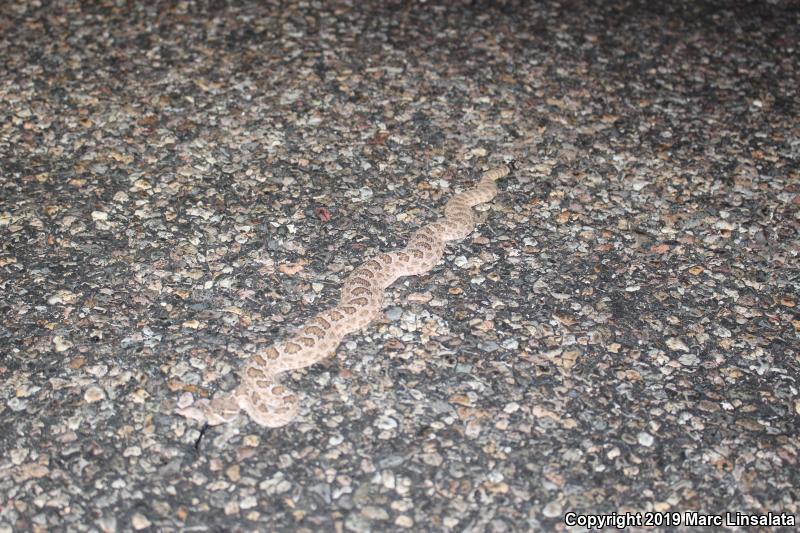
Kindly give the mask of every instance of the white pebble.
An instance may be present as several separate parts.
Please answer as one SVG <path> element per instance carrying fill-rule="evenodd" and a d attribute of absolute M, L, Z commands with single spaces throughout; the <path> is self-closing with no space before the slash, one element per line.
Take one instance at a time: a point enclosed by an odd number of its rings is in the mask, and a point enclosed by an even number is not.
<path fill-rule="evenodd" d="M 545 517 L 551 518 L 560 517 L 562 514 L 562 507 L 561 503 L 556 500 L 554 500 L 545 505 L 543 509 L 543 513 Z"/>
<path fill-rule="evenodd" d="M 131 524 L 135 530 L 140 530 L 149 527 L 151 523 L 143 514 L 139 513 L 134 513 L 131 519 Z"/>
<path fill-rule="evenodd" d="M 101 387 L 95 386 L 90 386 L 86 391 L 84 395 L 84 400 L 89 403 L 93 403 L 101 400 L 105 398 L 105 393 Z"/>
<path fill-rule="evenodd" d="M 55 345 L 56 352 L 62 352 L 67 350 L 74 345 L 69 341 L 60 336 L 56 336 L 52 339 Z"/>

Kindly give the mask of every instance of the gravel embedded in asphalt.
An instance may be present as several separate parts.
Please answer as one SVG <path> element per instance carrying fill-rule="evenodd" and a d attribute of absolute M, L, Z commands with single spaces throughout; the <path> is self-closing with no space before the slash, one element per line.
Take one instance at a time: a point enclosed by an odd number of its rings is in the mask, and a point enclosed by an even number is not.
<path fill-rule="evenodd" d="M 800 188 L 798 11 L 792 2 L 561 3 L 499 2 L 7 2 L 0 6 L 0 498 L 0 531 L 562 531 L 567 514 L 673 512 L 798 514 L 798 492 Z M 234 387 L 243 360 L 337 300 L 340 281 L 369 254 L 402 246 L 412 230 L 440 216 L 448 197 L 474 183 L 482 170 L 512 159 L 517 166 L 469 238 L 449 245 L 443 261 L 425 275 L 402 279 L 387 291 L 386 317 L 341 343 L 336 358 L 291 374 L 287 382 L 302 395 L 300 419 L 284 428 L 267 430 L 246 420 L 204 430 L 173 413 L 178 404 Z"/>

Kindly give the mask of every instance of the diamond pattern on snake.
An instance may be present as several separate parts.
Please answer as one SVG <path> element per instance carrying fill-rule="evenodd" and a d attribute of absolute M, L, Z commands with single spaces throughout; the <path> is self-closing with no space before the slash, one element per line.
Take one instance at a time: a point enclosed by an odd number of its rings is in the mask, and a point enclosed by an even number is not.
<path fill-rule="evenodd" d="M 496 181 L 508 175 L 512 167 L 505 165 L 485 172 L 475 187 L 454 195 L 445 206 L 444 217 L 424 226 L 413 233 L 404 248 L 380 254 L 368 260 L 354 270 L 343 283 L 339 304 L 335 307 L 321 312 L 302 325 L 291 337 L 268 346 L 249 358 L 240 373 L 240 384 L 230 392 L 217 392 L 212 399 L 202 399 L 176 411 L 179 415 L 210 425 L 216 425 L 231 422 L 243 411 L 257 424 L 272 428 L 286 425 L 295 418 L 298 410 L 298 396 L 281 383 L 281 376 L 290 371 L 307 367 L 333 355 L 344 337 L 365 327 L 381 313 L 384 290 L 400 277 L 418 275 L 429 271 L 441 260 L 447 242 L 463 239 L 472 232 L 479 220 L 472 207 L 492 200 L 497 194 Z"/>

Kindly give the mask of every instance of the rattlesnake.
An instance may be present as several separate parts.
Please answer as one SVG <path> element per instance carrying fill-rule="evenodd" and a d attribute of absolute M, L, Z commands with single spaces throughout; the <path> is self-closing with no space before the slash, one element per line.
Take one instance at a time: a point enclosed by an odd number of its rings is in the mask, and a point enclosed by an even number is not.
<path fill-rule="evenodd" d="M 381 312 L 384 290 L 400 277 L 421 274 L 433 268 L 442 257 L 446 241 L 460 240 L 471 234 L 479 218 L 471 207 L 490 201 L 497 193 L 495 181 L 509 174 L 511 166 L 502 166 L 485 172 L 475 188 L 454 195 L 446 205 L 444 217 L 417 230 L 410 238 L 405 248 L 377 255 L 356 268 L 343 283 L 339 306 L 321 312 L 301 326 L 290 338 L 267 347 L 249 358 L 240 375 L 241 383 L 231 392 L 218 392 L 212 400 L 202 399 L 176 411 L 182 416 L 212 425 L 231 422 L 242 409 L 258 424 L 268 427 L 280 427 L 290 422 L 297 415 L 298 397 L 279 382 L 280 376 L 289 371 L 309 366 L 333 354 L 345 335 L 364 328 Z"/>

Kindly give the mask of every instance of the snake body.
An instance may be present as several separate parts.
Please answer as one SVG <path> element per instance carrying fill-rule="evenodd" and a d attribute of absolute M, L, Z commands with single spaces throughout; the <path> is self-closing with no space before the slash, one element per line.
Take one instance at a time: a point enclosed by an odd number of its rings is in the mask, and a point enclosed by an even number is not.
<path fill-rule="evenodd" d="M 203 399 L 176 411 L 182 416 L 212 425 L 230 422 L 243 410 L 258 424 L 268 427 L 279 427 L 287 424 L 297 415 L 298 397 L 279 382 L 281 376 L 287 372 L 309 366 L 334 354 L 337 347 L 346 335 L 364 328 L 381 313 L 384 290 L 400 277 L 423 274 L 433 268 L 442 258 L 446 242 L 463 239 L 472 232 L 479 219 L 471 207 L 490 201 L 497 193 L 496 181 L 508 175 L 511 169 L 508 165 L 486 171 L 474 188 L 456 194 L 447 203 L 442 218 L 419 229 L 413 234 L 404 248 L 380 254 L 368 260 L 354 270 L 343 283 L 339 305 L 321 312 L 306 322 L 288 339 L 274 343 L 249 358 L 240 374 L 240 383 L 232 392 L 219 392 L 211 400 Z"/>

